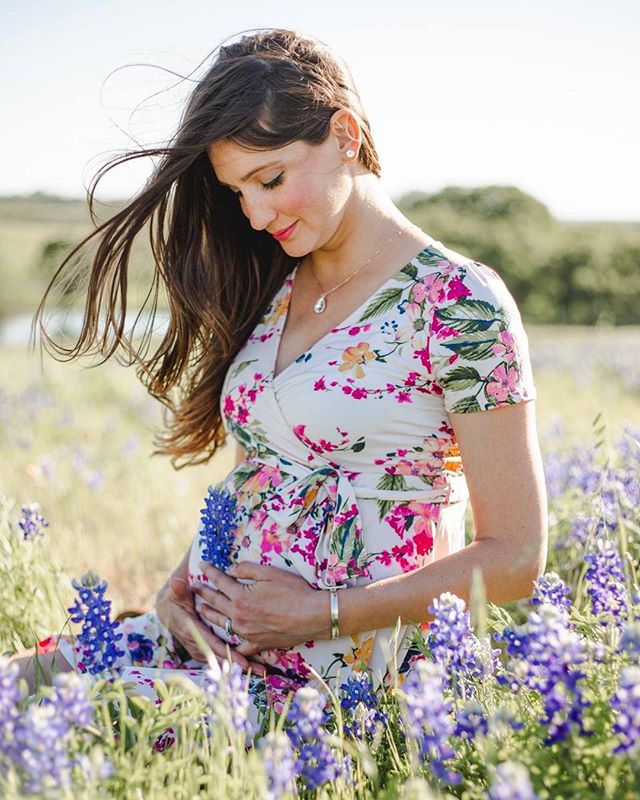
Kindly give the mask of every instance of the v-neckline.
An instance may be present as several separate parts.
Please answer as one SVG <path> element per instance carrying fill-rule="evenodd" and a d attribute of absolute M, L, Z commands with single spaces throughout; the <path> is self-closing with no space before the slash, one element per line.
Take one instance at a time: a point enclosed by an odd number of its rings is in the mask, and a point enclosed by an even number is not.
<path fill-rule="evenodd" d="M 298 356 L 275 376 L 275 370 L 280 348 L 281 340 L 288 316 L 291 302 L 292 290 L 300 261 L 298 261 L 285 280 L 283 285 L 286 296 L 284 311 L 279 317 L 276 334 L 274 337 L 275 343 L 270 373 L 272 384 L 275 385 L 280 379 L 286 373 L 298 363 L 301 357 L 316 350 L 330 335 L 352 324 L 353 318 L 360 315 L 363 311 L 381 291 L 385 289 L 390 282 L 397 279 L 397 275 L 407 266 L 412 264 L 418 260 L 419 256 L 439 243 L 435 239 L 424 247 L 412 258 L 408 261 L 378 287 L 353 311 L 342 321 L 333 327 Z"/>

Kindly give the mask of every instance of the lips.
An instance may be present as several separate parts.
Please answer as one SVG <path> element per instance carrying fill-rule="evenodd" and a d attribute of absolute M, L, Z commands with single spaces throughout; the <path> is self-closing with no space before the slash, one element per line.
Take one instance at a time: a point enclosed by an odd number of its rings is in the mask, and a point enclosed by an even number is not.
<path fill-rule="evenodd" d="M 272 236 L 278 240 L 282 240 L 288 238 L 291 234 L 297 224 L 297 221 L 287 228 L 281 230 L 272 234 Z"/>

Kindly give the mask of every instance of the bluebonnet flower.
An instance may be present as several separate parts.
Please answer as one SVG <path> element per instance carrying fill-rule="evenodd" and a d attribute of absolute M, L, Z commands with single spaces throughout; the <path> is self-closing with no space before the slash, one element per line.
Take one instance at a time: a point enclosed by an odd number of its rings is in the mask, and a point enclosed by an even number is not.
<path fill-rule="evenodd" d="M 268 793 L 267 800 L 277 800 L 287 794 L 296 795 L 296 760 L 294 750 L 289 737 L 283 733 L 271 731 L 260 739 L 258 744 L 268 781 Z"/>
<path fill-rule="evenodd" d="M 450 745 L 450 738 L 454 733 L 454 724 L 451 714 L 451 705 L 444 697 L 444 674 L 442 665 L 425 660 L 415 662 L 404 681 L 401 702 L 403 709 L 402 721 L 407 737 L 417 745 L 420 759 L 428 762 L 434 774 L 448 784 L 458 784 L 461 780 L 461 776 L 446 766 L 444 762 L 453 757 L 455 752 Z"/>
<path fill-rule="evenodd" d="M 455 713 L 455 728 L 454 735 L 465 739 L 474 740 L 477 734 L 487 735 L 489 728 L 489 723 L 482 706 L 477 700 L 469 700 Z"/>
<path fill-rule="evenodd" d="M 612 732 L 620 737 L 620 741 L 613 751 L 616 755 L 633 754 L 637 753 L 640 748 L 640 666 L 630 666 L 623 669 L 621 674 L 619 687 L 612 698 L 611 705 L 616 715 Z"/>
<path fill-rule="evenodd" d="M 86 679 L 74 672 L 57 673 L 53 679 L 54 696 L 45 698 L 45 703 L 55 705 L 58 714 L 70 725 L 74 727 L 85 727 L 91 724 L 95 715 L 95 710 L 88 695 Z"/>
<path fill-rule="evenodd" d="M 346 683 L 341 684 L 341 707 L 343 712 L 344 730 L 345 734 L 360 739 L 364 738 L 365 734 L 374 735 L 379 723 L 385 723 L 386 715 L 377 708 L 377 698 L 372 686 L 368 672 L 354 672 L 349 677 Z"/>
<path fill-rule="evenodd" d="M 237 509 L 237 501 L 227 489 L 209 486 L 207 496 L 204 500 L 205 506 L 201 511 L 201 524 L 199 532 L 199 543 L 203 548 L 201 555 L 202 560 L 210 563 L 217 568 L 226 572 L 232 564 L 232 553 L 237 525 L 236 515 Z"/>
<path fill-rule="evenodd" d="M 69 724 L 59 713 L 54 703 L 41 705 L 31 704 L 20 717 L 15 726 L 15 739 L 14 762 L 22 779 L 26 793 L 35 793 L 70 786 L 73 762 L 69 754 L 67 741 L 69 733 Z"/>
<path fill-rule="evenodd" d="M 329 717 L 325 710 L 326 698 L 318 690 L 311 686 L 304 686 L 296 691 L 287 715 L 288 726 L 287 733 L 297 752 L 296 771 L 309 789 L 313 790 L 329 782 L 335 781 L 344 772 L 346 764 L 340 765 L 328 742 L 329 737 L 325 725 Z"/>
<path fill-rule="evenodd" d="M 506 761 L 496 767 L 496 775 L 488 791 L 488 800 L 537 800 L 537 796 L 533 790 L 528 771 L 524 765 L 511 761 Z"/>
<path fill-rule="evenodd" d="M 250 704 L 248 676 L 236 662 L 230 662 L 225 659 L 220 669 L 215 671 L 208 667 L 204 674 L 204 688 L 206 699 L 213 712 L 210 716 L 211 721 L 218 719 L 228 719 L 235 730 L 249 736 L 253 735 L 254 727 L 249 717 L 249 708 Z"/>
<path fill-rule="evenodd" d="M 43 528 L 50 526 L 41 513 L 41 506 L 34 502 L 22 507 L 22 516 L 18 522 L 18 525 L 22 531 L 24 540 L 31 541 L 44 535 Z"/>
<path fill-rule="evenodd" d="M 465 610 L 465 602 L 452 593 L 444 592 L 428 608 L 435 618 L 430 622 L 427 642 L 436 661 L 442 664 L 448 677 L 448 686 L 455 686 L 458 691 L 473 694 L 475 690 L 473 680 L 464 682 L 463 686 L 458 683 L 458 678 L 482 679 L 493 672 L 497 664 L 497 650 L 492 650 L 488 639 L 481 641 L 475 635 L 470 625 L 469 612 Z"/>
<path fill-rule="evenodd" d="M 312 741 L 324 735 L 324 727 L 329 717 L 325 709 L 326 699 L 318 690 L 310 686 L 304 686 L 296 691 L 287 715 L 287 719 L 292 727 L 288 728 L 287 732 L 294 746 L 298 748 L 303 742 Z"/>
<path fill-rule="evenodd" d="M 75 760 L 69 752 L 69 744 L 73 731 L 86 726 L 93 720 L 94 711 L 88 696 L 86 683 L 77 673 L 57 674 L 54 679 L 53 693 L 48 695 L 41 704 L 31 704 L 15 723 L 13 755 L 14 763 L 22 780 L 24 790 L 28 793 L 45 793 L 49 790 L 68 787 L 71 781 Z"/>
<path fill-rule="evenodd" d="M 13 748 L 10 743 L 15 742 L 15 726 L 19 716 L 18 704 L 23 697 L 18 684 L 19 666 L 0 655 L 0 741 L 2 745 L 0 749 L 0 766 L 5 774 L 11 762 Z"/>
<path fill-rule="evenodd" d="M 117 642 L 122 639 L 123 633 L 117 632 L 120 624 L 111 620 L 111 601 L 103 598 L 108 583 L 92 572 L 84 574 L 79 582 L 74 579 L 71 583 L 78 593 L 76 603 L 68 609 L 73 623 L 82 623 L 82 629 L 77 638 L 82 647 L 82 661 L 77 665 L 81 671 L 95 674 L 114 667 L 118 658 L 125 655 L 124 651 L 118 647 Z"/>
<path fill-rule="evenodd" d="M 535 583 L 531 602 L 535 607 L 543 603 L 549 603 L 563 609 L 568 610 L 571 606 L 571 601 L 568 596 L 571 592 L 571 588 L 554 572 L 548 572 L 538 578 Z"/>
<path fill-rule="evenodd" d="M 505 631 L 495 638 L 505 641 L 507 652 L 512 658 L 503 673 L 497 676 L 498 683 L 508 684 L 513 691 L 518 691 L 523 686 L 539 692 L 543 702 L 544 714 L 540 722 L 549 728 L 545 744 L 551 744 L 567 737 L 574 726 L 584 735 L 582 713 L 587 703 L 582 695 L 580 681 L 587 675 L 579 668 L 587 659 L 584 640 L 572 629 L 568 614 L 562 607 L 543 602 L 535 611 L 531 611 L 525 624 Z"/>
<path fill-rule="evenodd" d="M 606 615 L 603 621 L 603 625 L 612 618 L 617 626 L 622 627 L 627 614 L 628 594 L 625 584 L 622 559 L 614 543 L 609 540 L 599 539 L 596 543 L 595 552 L 588 553 L 583 559 L 590 565 L 585 574 L 588 593 L 591 599 L 591 607 L 594 615 Z"/>
<path fill-rule="evenodd" d="M 628 653 L 632 658 L 640 663 L 640 621 L 636 620 L 626 624 L 622 631 L 618 647 L 618 652 L 623 653 Z"/>

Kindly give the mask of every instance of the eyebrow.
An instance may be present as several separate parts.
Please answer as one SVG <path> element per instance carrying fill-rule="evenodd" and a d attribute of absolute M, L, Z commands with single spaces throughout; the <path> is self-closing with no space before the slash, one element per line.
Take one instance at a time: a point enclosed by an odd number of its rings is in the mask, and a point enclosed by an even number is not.
<path fill-rule="evenodd" d="M 278 161 L 274 161 L 260 166 L 252 170 L 241 178 L 241 183 L 244 183 L 256 173 L 265 168 L 274 166 L 282 162 Z M 223 181 L 218 179 L 219 183 L 225 186 L 231 186 Z"/>

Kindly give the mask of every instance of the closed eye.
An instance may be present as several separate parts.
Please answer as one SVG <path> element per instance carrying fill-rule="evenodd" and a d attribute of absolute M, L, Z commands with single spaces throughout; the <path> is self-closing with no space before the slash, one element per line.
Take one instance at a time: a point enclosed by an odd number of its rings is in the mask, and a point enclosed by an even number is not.
<path fill-rule="evenodd" d="M 271 190 L 282 184 L 283 178 L 284 173 L 285 172 L 281 173 L 275 178 L 270 182 L 266 184 L 261 184 L 264 189 Z M 234 195 L 238 197 L 242 197 L 242 192 L 233 192 Z"/>

